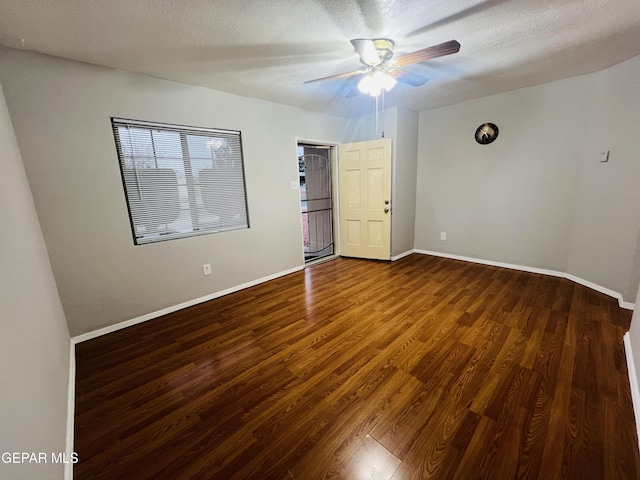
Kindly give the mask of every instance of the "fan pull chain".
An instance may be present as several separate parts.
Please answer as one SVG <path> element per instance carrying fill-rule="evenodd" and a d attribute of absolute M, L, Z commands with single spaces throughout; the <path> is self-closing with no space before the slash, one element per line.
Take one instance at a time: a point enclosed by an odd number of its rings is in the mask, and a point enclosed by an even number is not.
<path fill-rule="evenodd" d="M 378 109 L 379 104 L 378 100 L 378 96 L 376 96 L 375 99 L 375 134 L 377 137 L 378 131 L 378 113 L 379 107 Z"/>
<path fill-rule="evenodd" d="M 381 134 L 381 138 L 385 137 L 384 129 L 385 125 L 385 91 L 383 88 L 382 93 L 382 121 Z"/>
<path fill-rule="evenodd" d="M 381 138 L 385 137 L 384 127 L 385 125 L 385 108 L 384 97 L 385 93 L 384 90 L 381 93 L 382 99 L 381 103 L 379 100 L 380 96 L 375 96 L 375 135 L 377 136 L 379 131 L 381 134 Z M 381 117 L 380 122 L 379 121 L 379 116 Z M 380 129 L 378 128 L 380 124 Z"/>

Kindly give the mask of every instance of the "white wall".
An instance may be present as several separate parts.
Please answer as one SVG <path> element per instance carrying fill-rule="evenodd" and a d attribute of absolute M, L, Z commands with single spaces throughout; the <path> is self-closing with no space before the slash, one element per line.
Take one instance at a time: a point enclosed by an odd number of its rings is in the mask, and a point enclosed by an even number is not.
<path fill-rule="evenodd" d="M 414 246 L 416 198 L 416 181 L 418 138 L 418 113 L 398 106 L 395 110 L 396 118 L 396 126 L 394 140 L 393 196 L 392 207 L 392 256 L 400 255 L 412 250 Z"/>
<path fill-rule="evenodd" d="M 631 275 L 640 217 L 640 134 L 638 92 L 640 56 L 604 71 L 474 100 L 420 113 L 415 248 L 566 272 L 620 293 L 638 290 Z M 493 122 L 501 129 L 498 139 L 490 145 L 478 145 L 473 138 L 475 128 L 485 122 Z M 599 164 L 601 148 L 611 149 L 609 164 Z M 449 236 L 445 242 L 438 239 L 443 230 Z M 627 293 L 625 300 L 633 302 Z"/>
<path fill-rule="evenodd" d="M 0 479 L 49 478 L 63 478 L 63 465 L 51 463 L 50 453 L 65 452 L 66 419 L 69 370 L 70 338 L 39 223 L 2 90 L 0 87 L 0 163 L 2 170 L 0 178 L 0 327 L 0 452 L 47 452 L 49 463 L 7 464 L 0 462 Z"/>
<path fill-rule="evenodd" d="M 640 279 L 640 250 L 635 254 L 640 222 L 640 56 L 589 76 L 593 84 L 587 100 L 591 100 L 588 130 L 576 140 L 584 145 L 579 174 L 580 183 L 577 195 L 576 211 L 568 267 L 568 272 L 624 294 L 626 301 L 634 302 Z M 610 151 L 609 163 L 600 163 L 600 152 Z"/>
<path fill-rule="evenodd" d="M 338 142 L 342 140 L 347 124 L 346 119 L 210 90 L 60 59 L 5 49 L 0 51 L 0 75 L 53 266 L 70 330 L 74 336 L 176 305 L 302 265 L 302 239 L 298 192 L 290 190 L 290 181 L 298 179 L 296 137 Z M 133 245 L 127 211 L 110 123 L 111 116 L 177 124 L 233 129 L 242 131 L 250 222 L 249 229 L 140 246 Z M 213 274 L 204 278 L 201 267 L 205 263 L 212 264 Z"/>
<path fill-rule="evenodd" d="M 361 111 L 355 113 L 347 122 L 345 130 L 344 142 L 357 142 L 381 139 L 384 132 L 386 138 L 392 138 L 395 131 L 395 125 L 396 119 L 394 109 L 389 109 L 383 114 L 379 113 L 376 119 L 376 105 L 375 100 L 372 96 L 368 102 L 363 102 Z M 349 102 L 349 99 L 344 100 Z"/>
<path fill-rule="evenodd" d="M 631 384 L 637 425 L 640 419 L 640 400 L 637 388 L 640 381 L 640 314 L 640 236 L 638 232 L 640 220 L 637 209 L 640 202 L 640 98 L 638 87 L 640 80 L 640 56 L 596 74 L 597 88 L 600 93 L 593 107 L 591 131 L 601 131 L 600 135 L 591 136 L 590 149 L 610 150 L 610 165 L 589 162 L 583 167 L 581 192 L 585 207 L 577 216 L 572 259 L 587 276 L 594 268 L 602 269 L 603 258 L 594 258 L 592 262 L 583 261 L 593 252 L 604 247 L 609 250 L 604 259 L 610 258 L 612 262 L 617 262 L 616 269 L 607 269 L 612 281 L 622 284 L 626 279 L 625 300 L 634 301 L 636 306 L 629 331 L 627 359 L 632 356 L 633 365 L 629 365 L 631 374 L 635 370 L 636 378 Z M 616 249 L 635 251 L 630 260 L 615 253 Z M 589 228 L 589 222 L 584 220 L 588 209 L 592 210 L 591 219 L 599 228 Z"/>

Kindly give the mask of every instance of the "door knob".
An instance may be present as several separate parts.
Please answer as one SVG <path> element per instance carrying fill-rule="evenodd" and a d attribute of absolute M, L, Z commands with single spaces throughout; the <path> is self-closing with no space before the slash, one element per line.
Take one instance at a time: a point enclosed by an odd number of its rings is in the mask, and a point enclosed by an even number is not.
<path fill-rule="evenodd" d="M 385 200 L 384 202 L 386 206 L 387 205 L 389 204 L 389 200 Z"/>
<path fill-rule="evenodd" d="M 388 213 L 389 212 L 389 208 L 385 208 L 384 211 L 384 213 Z"/>

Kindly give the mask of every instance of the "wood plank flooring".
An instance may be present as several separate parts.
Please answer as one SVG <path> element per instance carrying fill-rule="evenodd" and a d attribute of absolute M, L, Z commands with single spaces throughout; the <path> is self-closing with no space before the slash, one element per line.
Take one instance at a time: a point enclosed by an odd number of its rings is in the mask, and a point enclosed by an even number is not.
<path fill-rule="evenodd" d="M 77 345 L 75 448 L 80 460 L 74 469 L 75 479 L 385 479 L 639 479 L 640 463 L 623 342 L 631 317 L 614 299 L 563 279 L 415 254 L 393 263 L 339 259 Z"/>

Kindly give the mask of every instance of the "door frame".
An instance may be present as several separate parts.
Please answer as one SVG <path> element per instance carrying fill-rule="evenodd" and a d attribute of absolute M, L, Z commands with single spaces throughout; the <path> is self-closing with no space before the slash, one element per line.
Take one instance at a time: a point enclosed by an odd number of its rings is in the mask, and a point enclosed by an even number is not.
<path fill-rule="evenodd" d="M 303 137 L 295 137 L 295 143 L 296 153 L 295 158 L 297 159 L 297 149 L 300 143 L 304 144 L 330 147 L 329 154 L 331 169 L 333 226 L 334 244 L 334 254 L 309 262 L 305 262 L 304 248 L 301 244 L 301 252 L 302 264 L 306 267 L 334 259 L 340 257 L 340 229 L 339 206 L 338 164 L 338 147 L 342 142 L 319 140 L 315 140 Z M 299 220 L 300 232 L 302 232 L 302 215 L 298 215 Z M 297 161 L 296 162 L 296 180 L 299 180 Z M 298 205 L 300 201 L 300 186 L 298 183 Z"/>

